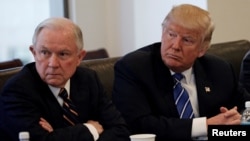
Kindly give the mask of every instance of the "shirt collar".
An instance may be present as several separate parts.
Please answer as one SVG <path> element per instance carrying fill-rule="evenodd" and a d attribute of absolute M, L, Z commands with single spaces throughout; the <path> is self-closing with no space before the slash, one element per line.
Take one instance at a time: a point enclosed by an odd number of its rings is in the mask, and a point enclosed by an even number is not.
<path fill-rule="evenodd" d="M 61 88 L 56 87 L 49 85 L 48 85 L 50 89 L 56 98 L 57 97 L 58 97 L 59 92 Z M 70 94 L 70 81 L 69 79 L 66 83 L 64 88 L 67 90 L 68 94 Z"/>
<path fill-rule="evenodd" d="M 191 82 L 191 81 L 193 70 L 192 66 L 190 69 L 189 67 L 189 69 L 182 72 L 181 73 L 184 77 L 185 78 L 181 81 L 184 81 L 184 83 L 188 83 L 187 84 Z M 171 70 L 170 69 L 171 75 L 175 74 L 175 72 Z"/>

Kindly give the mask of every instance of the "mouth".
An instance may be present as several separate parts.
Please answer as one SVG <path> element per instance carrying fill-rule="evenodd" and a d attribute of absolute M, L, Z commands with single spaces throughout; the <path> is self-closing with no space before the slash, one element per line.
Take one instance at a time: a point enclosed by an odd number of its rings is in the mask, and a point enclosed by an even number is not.
<path fill-rule="evenodd" d="M 49 76 L 53 76 L 52 77 L 61 75 L 57 73 L 48 73 L 45 75 Z"/>
<path fill-rule="evenodd" d="M 176 60 L 180 60 L 180 57 L 173 54 L 166 54 L 165 56 L 168 58 Z"/>

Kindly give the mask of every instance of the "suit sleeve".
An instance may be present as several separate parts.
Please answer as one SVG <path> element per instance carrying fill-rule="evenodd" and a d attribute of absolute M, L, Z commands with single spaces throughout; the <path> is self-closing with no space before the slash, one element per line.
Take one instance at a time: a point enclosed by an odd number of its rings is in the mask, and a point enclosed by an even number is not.
<path fill-rule="evenodd" d="M 1 127 L 11 139 L 11 141 L 18 141 L 18 133 L 21 131 L 29 131 L 31 136 L 31 140 L 48 141 L 94 141 L 94 139 L 87 127 L 82 124 L 88 120 L 97 120 L 103 125 L 104 131 L 99 137 L 98 141 L 108 141 L 112 140 L 121 141 L 129 141 L 129 133 L 126 127 L 126 125 L 119 112 L 115 109 L 110 100 L 106 98 L 102 90 L 102 87 L 96 75 L 92 75 L 87 78 L 85 83 L 83 89 L 86 88 L 81 97 L 78 97 L 79 101 L 84 110 L 80 113 L 83 115 L 82 122 L 74 126 L 70 126 L 66 127 L 63 123 L 62 113 L 61 108 L 54 96 L 45 83 L 38 81 L 38 78 L 30 77 L 25 72 L 25 77 L 21 76 L 16 77 L 8 82 L 1 93 L 0 102 L 0 122 Z M 54 131 L 50 133 L 45 130 L 38 124 L 41 117 L 45 118 L 53 127 Z M 82 101 L 83 98 L 86 101 Z"/>
<path fill-rule="evenodd" d="M 50 141 L 62 141 L 60 140 L 69 141 L 76 141 L 83 140 L 92 141 L 93 138 L 87 127 L 81 124 L 75 126 L 62 128 L 55 128 L 53 132 L 50 133 L 44 130 L 39 124 L 39 122 L 41 115 L 44 115 L 44 109 L 39 109 L 39 105 L 40 101 L 33 96 L 29 95 L 29 93 L 36 95 L 26 88 L 21 86 L 23 84 L 13 82 L 15 83 L 10 83 L 6 86 L 1 94 L 0 104 L 1 106 L 0 110 L 1 114 L 1 120 L 0 118 L 2 128 L 11 139 L 11 141 L 18 141 L 18 133 L 21 131 L 30 131 L 31 140 Z"/>

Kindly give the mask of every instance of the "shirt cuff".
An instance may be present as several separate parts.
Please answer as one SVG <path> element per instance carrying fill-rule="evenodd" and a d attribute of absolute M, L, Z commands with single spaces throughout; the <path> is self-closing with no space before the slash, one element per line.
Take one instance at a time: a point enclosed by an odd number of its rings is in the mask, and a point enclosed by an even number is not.
<path fill-rule="evenodd" d="M 208 118 L 204 117 L 200 117 L 198 118 L 193 118 L 192 129 L 192 137 L 196 139 L 208 138 L 207 137 L 207 126 L 206 119 Z"/>
<path fill-rule="evenodd" d="M 97 131 L 93 125 L 86 123 L 83 124 L 89 129 L 89 130 L 93 136 L 95 141 L 99 138 L 99 135 Z"/>

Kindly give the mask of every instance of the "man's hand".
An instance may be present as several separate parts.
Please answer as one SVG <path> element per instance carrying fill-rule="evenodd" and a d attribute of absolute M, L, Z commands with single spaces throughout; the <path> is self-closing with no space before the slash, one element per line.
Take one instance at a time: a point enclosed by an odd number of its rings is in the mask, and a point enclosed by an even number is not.
<path fill-rule="evenodd" d="M 100 134 L 104 131 L 104 130 L 101 124 L 97 121 L 92 120 L 88 120 L 87 123 L 93 125 L 96 129 L 99 135 Z"/>
<path fill-rule="evenodd" d="M 50 122 L 47 122 L 44 118 L 40 118 L 39 124 L 40 124 L 42 128 L 49 132 L 52 132 L 53 130 L 52 126 L 48 123 Z"/>
<path fill-rule="evenodd" d="M 241 114 L 237 111 L 237 107 L 235 107 L 229 110 L 225 107 L 221 107 L 220 109 L 221 113 L 215 116 L 208 119 L 207 120 L 207 125 L 239 125 L 241 121 Z"/>

